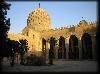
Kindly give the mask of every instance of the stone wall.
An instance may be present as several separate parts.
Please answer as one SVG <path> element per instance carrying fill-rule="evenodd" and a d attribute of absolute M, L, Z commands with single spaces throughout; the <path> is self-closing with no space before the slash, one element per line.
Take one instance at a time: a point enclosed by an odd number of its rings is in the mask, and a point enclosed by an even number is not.
<path fill-rule="evenodd" d="M 85 22 L 81 23 L 81 24 L 79 23 L 78 25 L 71 27 L 67 28 L 69 27 L 65 27 L 58 29 L 51 29 L 47 31 L 45 30 L 41 31 L 37 31 L 29 28 L 28 26 L 23 29 L 22 33 L 18 34 L 10 33 L 8 33 L 8 38 L 10 38 L 12 40 L 16 40 L 18 41 L 20 39 L 26 39 L 28 41 L 29 51 L 30 53 L 30 51 L 33 52 L 38 51 L 42 51 L 42 38 L 44 38 L 47 42 L 46 41 L 47 56 L 48 58 L 48 52 L 50 48 L 49 40 L 51 36 L 52 38 L 52 36 L 58 41 L 57 43 L 59 44 L 59 40 L 60 36 L 63 36 L 65 39 L 66 55 L 67 53 L 66 57 L 68 57 L 65 59 L 68 59 L 69 45 L 69 39 L 71 35 L 75 35 L 78 39 L 79 55 L 80 60 L 81 58 L 82 53 L 81 48 L 82 50 L 81 38 L 84 33 L 86 33 L 90 34 L 90 35 L 92 39 L 93 56 L 95 59 L 95 54 L 96 56 L 95 51 L 96 53 L 95 48 L 96 45 L 95 44 L 96 28 L 96 23 L 83 23 Z M 55 47 L 56 54 L 55 54 L 56 56 L 56 60 L 58 57 L 57 58 L 58 54 L 57 54 L 59 46 L 57 44 Z"/>

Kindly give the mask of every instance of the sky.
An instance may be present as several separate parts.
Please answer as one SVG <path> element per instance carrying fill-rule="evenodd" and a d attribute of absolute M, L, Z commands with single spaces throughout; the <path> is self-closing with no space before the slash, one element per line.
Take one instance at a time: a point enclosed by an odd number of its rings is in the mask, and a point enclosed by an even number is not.
<path fill-rule="evenodd" d="M 11 22 L 10 30 L 8 31 L 15 33 L 20 33 L 24 28 L 25 27 L 27 26 L 27 20 L 29 13 L 33 11 L 35 9 L 39 7 L 39 3 L 40 3 L 40 7 L 44 9 L 46 11 L 47 11 L 51 19 L 51 24 L 53 28 L 65 27 L 67 26 L 74 25 L 78 24 L 80 20 L 85 20 L 89 22 L 91 21 L 95 21 L 93 22 L 97 21 L 97 11 L 98 13 L 97 8 L 98 8 L 97 6 L 97 2 L 95 1 L 85 1 L 87 2 L 83 1 L 59 1 L 61 2 L 57 1 L 52 1 L 54 2 L 46 1 L 28 1 L 30 2 L 26 1 L 9 1 L 7 2 L 11 4 L 10 9 L 9 11 L 8 9 L 7 18 L 10 18 L 10 24 Z"/>

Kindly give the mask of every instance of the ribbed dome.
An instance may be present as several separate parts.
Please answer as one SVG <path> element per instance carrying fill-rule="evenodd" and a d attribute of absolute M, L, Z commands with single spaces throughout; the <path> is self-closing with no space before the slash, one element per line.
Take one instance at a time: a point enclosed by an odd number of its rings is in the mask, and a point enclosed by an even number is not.
<path fill-rule="evenodd" d="M 29 14 L 27 21 L 27 25 L 34 30 L 38 30 L 39 31 L 43 30 L 47 30 L 51 28 L 51 24 L 49 15 L 48 14 L 45 10 L 41 8 L 38 8 L 36 9 Z"/>

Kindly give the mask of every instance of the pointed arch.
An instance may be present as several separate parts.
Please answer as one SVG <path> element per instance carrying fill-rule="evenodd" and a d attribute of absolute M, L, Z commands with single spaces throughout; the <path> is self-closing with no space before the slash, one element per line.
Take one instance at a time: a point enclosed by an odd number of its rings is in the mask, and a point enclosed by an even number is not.
<path fill-rule="evenodd" d="M 62 36 L 60 36 L 59 40 L 59 44 L 58 55 L 58 59 L 66 59 L 66 53 L 65 42 L 65 38 Z"/>
<path fill-rule="evenodd" d="M 69 59 L 79 59 L 79 52 L 78 43 L 78 39 L 75 35 L 71 35 L 69 41 Z"/>
<path fill-rule="evenodd" d="M 84 33 L 81 39 L 82 43 L 82 58 L 85 59 L 92 59 L 93 58 L 92 53 L 92 42 L 91 37 L 88 33 Z"/>
<path fill-rule="evenodd" d="M 56 44 L 55 39 L 56 38 L 52 37 L 50 39 L 50 45 L 49 54 L 49 58 L 55 58 L 55 42 Z"/>
<path fill-rule="evenodd" d="M 46 41 L 43 37 L 42 40 L 42 49 L 46 49 Z"/>
<path fill-rule="evenodd" d="M 46 60 L 46 41 L 43 37 L 42 39 L 42 54 L 45 58 Z"/>

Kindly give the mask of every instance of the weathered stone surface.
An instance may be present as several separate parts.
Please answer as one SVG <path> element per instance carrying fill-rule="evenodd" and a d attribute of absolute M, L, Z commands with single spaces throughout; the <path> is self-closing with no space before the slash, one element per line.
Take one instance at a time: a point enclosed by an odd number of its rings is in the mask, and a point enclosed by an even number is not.
<path fill-rule="evenodd" d="M 52 29 L 51 27 L 51 23 L 50 18 L 48 14 L 45 10 L 41 8 L 38 8 L 36 9 L 29 14 L 27 21 L 27 26 L 23 29 L 22 33 L 18 34 L 8 33 L 8 38 L 15 40 L 23 39 L 27 39 L 28 40 L 29 52 L 31 51 L 32 52 L 41 51 L 42 49 L 42 38 L 44 38 L 45 39 L 47 43 L 46 44 L 46 49 L 49 49 L 50 48 L 48 40 L 51 38 L 49 37 L 53 37 L 52 36 L 56 38 L 57 41 L 60 37 L 61 36 L 63 36 L 65 39 L 65 44 L 67 45 L 65 45 L 68 52 L 68 45 L 70 36 L 74 34 L 78 39 L 79 41 L 79 46 L 77 47 L 81 48 L 81 44 L 80 41 L 82 36 L 85 32 L 89 34 L 94 37 L 95 35 L 96 37 L 96 22 L 91 22 L 91 23 L 84 20 L 81 20 L 76 26 L 68 27 L 63 27 L 59 29 Z M 58 48 L 57 45 L 56 48 Z M 95 47 L 94 45 L 93 49 Z"/>

